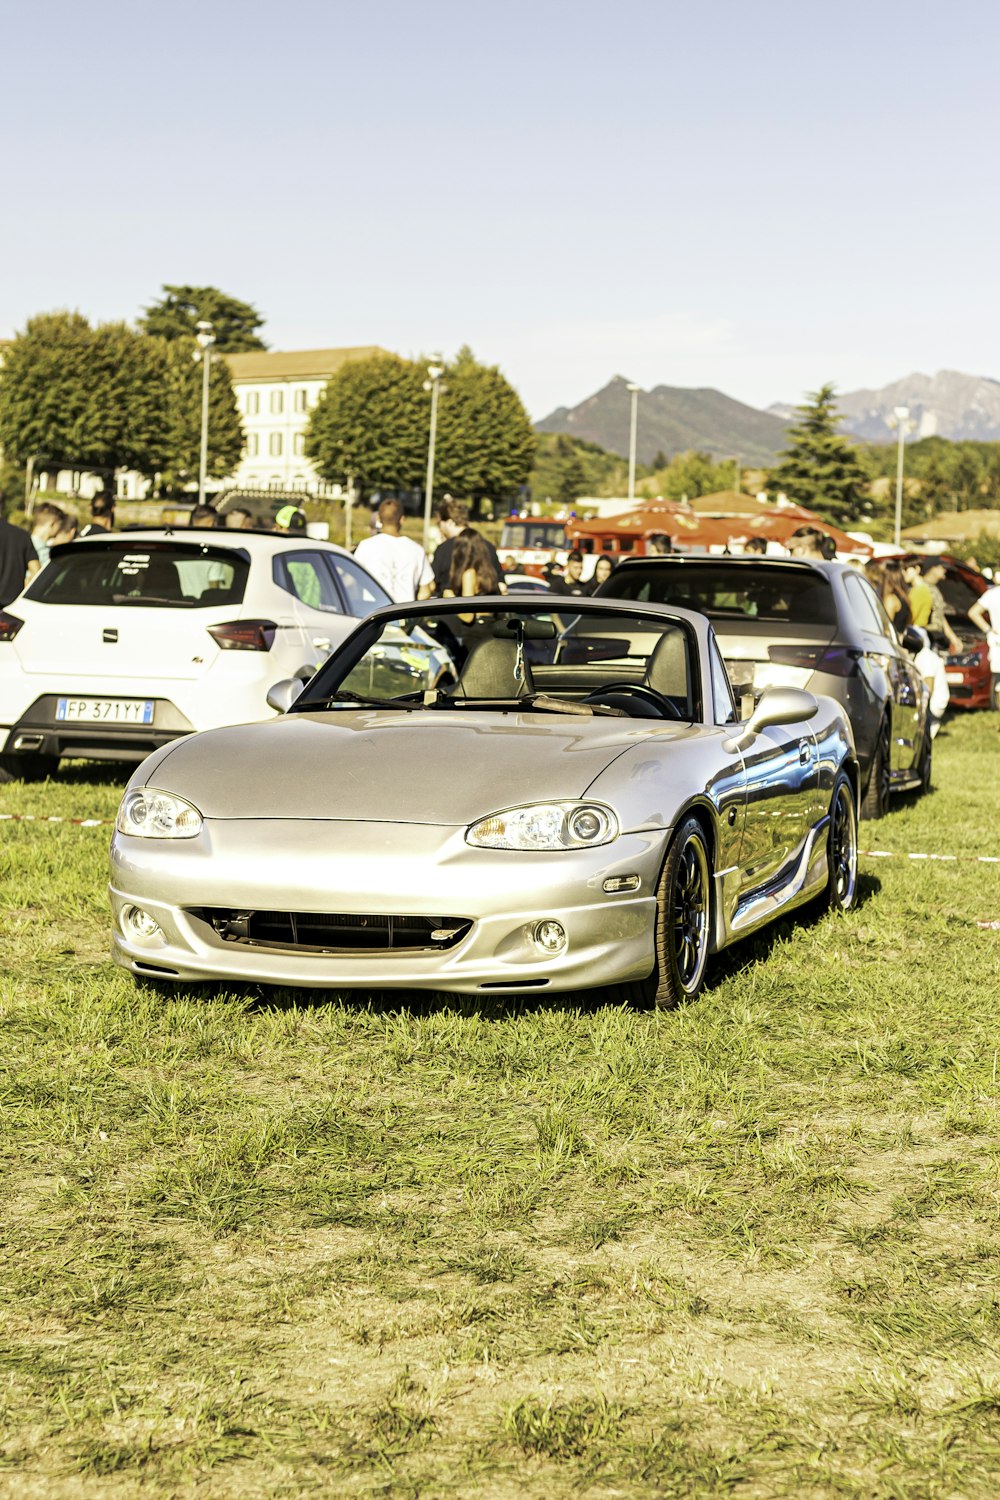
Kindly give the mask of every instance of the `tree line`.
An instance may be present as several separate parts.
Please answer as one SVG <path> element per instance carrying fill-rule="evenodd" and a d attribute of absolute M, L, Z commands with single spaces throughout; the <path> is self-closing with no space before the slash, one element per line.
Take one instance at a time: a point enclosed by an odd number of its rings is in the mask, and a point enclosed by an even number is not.
<path fill-rule="evenodd" d="M 196 481 L 199 463 L 202 377 L 196 333 L 200 319 L 212 322 L 217 355 L 267 348 L 257 331 L 264 320 L 254 307 L 215 289 L 167 285 L 132 327 L 122 321 L 93 325 L 78 312 L 51 312 L 33 317 L 5 350 L 0 380 L 0 438 L 5 460 L 4 489 L 13 496 L 24 483 L 24 465 L 106 472 L 128 468 L 154 480 L 161 495 L 182 490 Z M 309 416 L 305 451 L 322 479 L 352 487 L 359 496 L 376 489 L 411 493 L 424 485 L 429 443 L 430 401 L 426 361 L 381 353 L 345 364 L 330 380 Z M 445 367 L 439 390 L 434 488 L 473 501 L 514 499 L 523 493 L 535 453 L 535 433 L 520 398 L 498 368 L 479 362 L 465 347 Z M 221 479 L 237 468 L 245 443 L 227 362 L 212 357 L 209 397 L 208 474 Z"/>

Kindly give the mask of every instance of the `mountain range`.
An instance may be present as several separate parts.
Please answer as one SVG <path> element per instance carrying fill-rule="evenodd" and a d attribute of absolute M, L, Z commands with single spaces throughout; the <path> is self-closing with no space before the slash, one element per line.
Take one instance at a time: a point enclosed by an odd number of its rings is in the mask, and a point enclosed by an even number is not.
<path fill-rule="evenodd" d="M 706 451 L 719 459 L 739 456 L 745 465 L 771 465 L 786 442 L 786 422 L 774 415 L 742 403 L 713 388 L 689 389 L 663 385 L 638 392 L 637 457 L 641 463 L 651 464 L 658 453 L 670 454 L 691 449 Z M 564 433 L 599 444 L 602 448 L 628 456 L 631 396 L 625 376 L 615 376 L 606 386 L 572 408 L 560 407 L 535 425 L 538 432 Z"/>
<path fill-rule="evenodd" d="M 705 450 L 718 459 L 739 456 L 745 465 L 772 466 L 787 440 L 787 427 L 795 412 L 791 404 L 776 403 L 765 412 L 738 401 L 713 388 L 680 388 L 663 385 L 638 392 L 637 458 L 647 465 L 660 453 L 669 455 L 689 449 Z M 888 423 L 896 406 L 909 407 L 909 440 L 936 435 L 956 440 L 1000 441 L 1000 381 L 946 370 L 932 376 L 914 373 L 880 388 L 837 394 L 844 432 L 875 443 L 895 441 L 895 429 Z M 535 425 L 539 432 L 570 434 L 624 456 L 628 455 L 631 397 L 625 377 L 615 376 L 607 385 L 572 408 L 559 407 Z"/>
<path fill-rule="evenodd" d="M 1000 441 L 1000 381 L 943 369 L 932 376 L 915 372 L 880 389 L 855 391 L 837 395 L 843 429 L 860 438 L 875 442 L 895 441 L 895 430 L 887 423 L 895 407 L 905 406 L 914 425 L 909 435 L 912 440 L 936 435 L 954 440 L 971 439 L 986 441 Z M 788 409 L 771 407 L 772 414 L 784 418 Z"/>

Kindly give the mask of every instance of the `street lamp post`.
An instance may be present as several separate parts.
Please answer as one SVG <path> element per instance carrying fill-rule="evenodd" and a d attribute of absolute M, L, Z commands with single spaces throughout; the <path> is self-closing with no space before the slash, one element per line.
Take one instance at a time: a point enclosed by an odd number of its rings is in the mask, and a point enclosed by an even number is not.
<path fill-rule="evenodd" d="M 438 403 L 444 369 L 443 364 L 436 362 L 429 365 L 427 370 L 428 378 L 423 387 L 431 392 L 431 408 L 425 493 L 423 544 L 425 551 L 429 549 L 433 491 L 435 455 L 437 428 Z"/>
<path fill-rule="evenodd" d="M 207 467 L 209 392 L 211 357 L 211 351 L 215 341 L 213 327 L 210 321 L 202 320 L 197 323 L 196 339 L 199 346 L 202 363 L 202 394 L 198 502 L 202 507 L 205 503 Z"/>
<path fill-rule="evenodd" d="M 897 465 L 894 534 L 894 543 L 898 549 L 901 545 L 901 530 L 904 468 L 904 445 L 906 433 L 913 429 L 914 424 L 909 421 L 909 408 L 905 406 L 896 406 L 893 410 L 893 415 L 888 424 L 897 428 Z"/>
<path fill-rule="evenodd" d="M 628 497 L 630 501 L 634 500 L 635 488 L 636 455 L 637 433 L 637 409 L 640 386 L 635 383 L 628 383 L 627 388 L 631 396 L 629 455 L 628 486 Z"/>

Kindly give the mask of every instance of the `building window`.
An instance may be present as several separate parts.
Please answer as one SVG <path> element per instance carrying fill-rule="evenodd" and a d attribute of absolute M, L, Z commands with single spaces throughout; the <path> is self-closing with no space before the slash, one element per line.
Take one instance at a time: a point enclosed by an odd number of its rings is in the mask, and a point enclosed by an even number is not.
<path fill-rule="evenodd" d="M 294 408 L 297 413 L 304 413 L 307 409 L 307 394 L 305 389 L 297 389 L 294 394 Z"/>
<path fill-rule="evenodd" d="M 271 391 L 270 402 L 270 408 L 271 414 L 277 415 L 283 413 L 283 392 L 280 390 Z"/>
<path fill-rule="evenodd" d="M 250 391 L 246 393 L 246 411 L 248 415 L 255 415 L 259 414 L 260 404 L 260 395 L 258 391 Z"/>
<path fill-rule="evenodd" d="M 259 439 L 257 433 L 251 433 L 247 436 L 246 453 L 248 457 L 257 457 L 259 450 Z"/>
<path fill-rule="evenodd" d="M 305 435 L 302 433 L 295 433 L 293 436 L 293 452 L 295 456 L 304 456 Z"/>
<path fill-rule="evenodd" d="M 282 434 L 279 432 L 271 432 L 269 440 L 269 452 L 271 456 L 281 456 L 282 452 Z"/>

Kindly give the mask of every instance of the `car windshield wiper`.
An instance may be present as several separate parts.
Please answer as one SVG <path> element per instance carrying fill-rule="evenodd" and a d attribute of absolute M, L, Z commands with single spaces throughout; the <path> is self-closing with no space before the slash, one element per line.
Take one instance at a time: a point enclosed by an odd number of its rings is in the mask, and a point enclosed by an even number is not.
<path fill-rule="evenodd" d="M 338 690 L 318 702 L 306 702 L 299 700 L 295 706 L 302 710 L 331 710 L 340 705 L 351 707 L 361 706 L 379 708 L 395 708 L 410 710 L 423 706 L 422 695 L 403 695 L 399 697 L 386 699 L 370 697 L 348 690 Z"/>
<path fill-rule="evenodd" d="M 152 595 L 138 595 L 112 594 L 112 603 L 116 605 L 165 605 L 173 607 L 191 607 L 196 601 L 189 598 L 169 598 Z"/>

